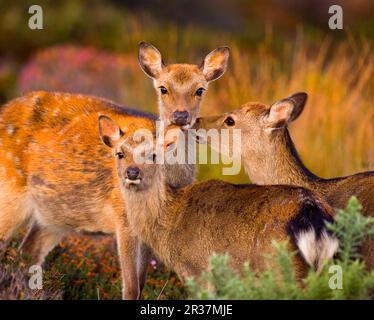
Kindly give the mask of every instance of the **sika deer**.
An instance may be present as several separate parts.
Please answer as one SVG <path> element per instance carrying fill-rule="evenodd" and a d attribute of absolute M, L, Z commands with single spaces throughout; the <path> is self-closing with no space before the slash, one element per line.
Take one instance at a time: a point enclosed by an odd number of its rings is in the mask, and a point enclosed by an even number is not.
<path fill-rule="evenodd" d="M 270 106 L 259 103 L 248 103 L 236 110 L 219 116 L 198 119 L 196 128 L 211 129 L 228 129 L 231 134 L 233 129 L 241 129 L 241 146 L 242 158 L 246 171 L 252 182 L 260 184 L 285 184 L 301 186 L 311 189 L 321 194 L 330 205 L 335 208 L 344 208 L 350 196 L 356 196 L 363 206 L 363 213 L 374 217 L 374 171 L 363 172 L 349 176 L 330 179 L 323 179 L 310 172 L 304 165 L 298 154 L 288 131 L 288 124 L 297 119 L 302 112 L 307 100 L 307 93 L 297 93 Z M 362 249 L 362 253 L 369 268 L 374 270 L 374 238 L 365 243 Z M 229 145 L 226 150 L 231 150 Z"/>
<path fill-rule="evenodd" d="M 332 258 L 338 246 L 337 240 L 329 234 L 325 227 L 325 221 L 331 221 L 331 208 L 311 191 L 300 187 L 276 186 L 237 185 L 215 180 L 195 183 L 180 189 L 171 188 L 165 181 L 165 165 L 156 163 L 159 153 L 155 153 L 154 148 L 138 149 L 142 146 L 128 134 L 122 135 L 120 127 L 108 117 L 103 116 L 99 118 L 102 142 L 111 141 L 108 145 L 113 149 L 122 194 L 125 199 L 129 223 L 138 237 L 152 248 L 165 264 L 176 271 L 182 279 L 192 276 L 198 276 L 207 266 L 209 256 L 214 252 L 226 253 L 230 254 L 234 266 L 239 269 L 245 261 L 250 260 L 255 269 L 261 270 L 265 268 L 266 264 L 263 254 L 272 252 L 271 240 L 283 241 L 290 236 L 293 240 L 291 248 L 298 248 L 306 263 L 320 269 L 326 260 Z M 176 143 L 178 127 L 169 127 L 166 131 L 164 145 L 168 147 Z M 305 273 L 306 264 L 299 256 L 295 261 L 295 270 L 300 277 Z M 135 160 L 135 153 L 141 151 L 146 154 L 146 158 L 151 160 L 141 164 Z"/>
<path fill-rule="evenodd" d="M 160 53 L 156 48 L 149 44 L 142 42 L 139 46 L 139 62 L 142 69 L 152 80 L 158 95 L 158 106 L 161 120 L 164 121 L 165 127 L 171 123 L 182 127 L 186 129 L 193 125 L 199 113 L 201 102 L 209 83 L 219 78 L 226 71 L 229 55 L 229 47 L 223 47 L 217 48 L 206 56 L 201 66 L 190 64 L 165 64 Z M 169 183 L 174 187 L 182 187 L 193 182 L 195 175 L 195 165 L 186 163 L 184 164 L 178 164 L 168 165 L 167 174 Z M 193 147 L 185 148 L 186 152 L 185 159 L 191 159 L 192 155 L 188 155 L 188 150 L 193 151 Z M 185 134 L 186 144 L 194 140 L 188 139 Z"/>
<path fill-rule="evenodd" d="M 31 220 L 32 226 L 23 243 L 22 248 L 32 259 L 34 263 L 42 263 L 46 255 L 63 237 L 75 231 L 114 233 L 116 236 L 124 286 L 123 294 L 125 298 L 139 298 L 145 275 L 147 262 L 141 263 L 144 251 L 130 231 L 126 217 L 124 201 L 117 186 L 117 176 L 108 148 L 102 145 L 98 136 L 97 119 L 101 113 L 109 114 L 117 120 L 124 132 L 131 132 L 140 128 L 154 129 L 156 116 L 129 110 L 105 100 L 93 97 L 60 93 L 34 92 L 10 102 L 2 108 L 0 127 L 0 240 L 7 240 L 22 225 Z"/>

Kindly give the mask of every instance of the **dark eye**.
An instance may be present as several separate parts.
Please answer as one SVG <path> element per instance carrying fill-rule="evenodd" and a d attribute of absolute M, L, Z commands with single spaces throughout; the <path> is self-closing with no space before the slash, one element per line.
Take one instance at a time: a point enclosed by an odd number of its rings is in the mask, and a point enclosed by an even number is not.
<path fill-rule="evenodd" d="M 155 164 L 156 160 L 156 154 L 153 154 L 152 156 L 152 160 Z"/>
<path fill-rule="evenodd" d="M 120 152 L 117 152 L 116 155 L 118 158 L 119 159 L 123 159 L 124 157 L 124 153 Z"/>
<path fill-rule="evenodd" d="M 163 86 L 160 86 L 159 88 L 161 93 L 163 94 L 167 94 L 168 93 L 167 89 Z"/>
<path fill-rule="evenodd" d="M 224 122 L 227 126 L 234 126 L 235 124 L 235 122 L 233 118 L 229 116 L 229 117 L 226 118 Z"/>
<path fill-rule="evenodd" d="M 202 96 L 203 93 L 205 89 L 204 88 L 201 88 L 197 89 L 197 90 L 195 94 L 197 95 L 195 96 Z"/>

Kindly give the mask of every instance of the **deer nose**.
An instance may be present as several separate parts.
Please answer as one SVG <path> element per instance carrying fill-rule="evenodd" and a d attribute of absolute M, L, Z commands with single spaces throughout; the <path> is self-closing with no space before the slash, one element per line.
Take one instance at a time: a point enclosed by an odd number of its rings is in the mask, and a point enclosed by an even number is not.
<path fill-rule="evenodd" d="M 128 167 L 126 171 L 126 175 L 129 180 L 135 180 L 139 178 L 140 170 L 139 168 L 135 167 Z"/>
<path fill-rule="evenodd" d="M 189 113 L 186 111 L 175 111 L 174 113 L 173 111 L 171 122 L 176 125 L 181 126 L 185 125 L 188 123 Z"/>

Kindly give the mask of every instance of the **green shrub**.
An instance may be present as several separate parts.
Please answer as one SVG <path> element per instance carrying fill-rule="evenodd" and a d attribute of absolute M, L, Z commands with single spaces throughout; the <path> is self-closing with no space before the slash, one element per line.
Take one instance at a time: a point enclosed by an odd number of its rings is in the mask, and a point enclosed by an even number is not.
<path fill-rule="evenodd" d="M 288 252 L 287 243 L 273 243 L 278 254 L 267 259 L 274 259 L 278 266 L 277 270 L 269 269 L 261 273 L 257 273 L 252 270 L 249 264 L 245 264 L 241 273 L 234 272 L 229 265 L 230 256 L 214 254 L 210 259 L 209 268 L 197 281 L 191 279 L 186 283 L 191 298 L 200 299 L 370 299 L 370 294 L 374 286 L 374 272 L 366 270 L 364 262 L 360 260 L 359 249 L 361 243 L 369 236 L 374 235 L 374 219 L 370 217 L 365 217 L 360 214 L 361 206 L 357 199 L 353 197 L 349 201 L 345 210 L 338 210 L 336 217 L 336 223 L 327 225 L 340 241 L 340 247 L 337 259 L 326 264 L 320 274 L 310 269 L 306 278 L 299 283 L 292 267 L 292 262 L 295 252 Z M 338 280 L 340 270 L 342 282 L 340 288 Z"/>

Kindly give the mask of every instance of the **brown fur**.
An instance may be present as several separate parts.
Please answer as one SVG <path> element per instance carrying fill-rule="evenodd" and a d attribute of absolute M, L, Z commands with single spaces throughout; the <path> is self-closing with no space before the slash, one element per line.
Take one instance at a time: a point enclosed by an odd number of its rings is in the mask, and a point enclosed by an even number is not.
<path fill-rule="evenodd" d="M 200 67 L 193 64 L 165 64 L 160 53 L 156 48 L 149 44 L 142 42 L 139 46 L 139 63 L 143 70 L 152 80 L 157 93 L 160 118 L 164 121 L 165 126 L 170 125 L 173 112 L 178 111 L 186 111 L 189 113 L 188 126 L 192 126 L 199 113 L 202 100 L 205 93 L 201 96 L 196 95 L 196 91 L 200 88 L 207 90 L 210 82 L 219 78 L 226 71 L 229 54 L 229 49 L 226 47 L 217 48 L 207 55 Z M 168 166 L 168 180 L 171 185 L 175 187 L 183 187 L 193 182 L 195 175 L 195 166 L 190 164 L 175 164 Z M 167 89 L 167 94 L 162 94 L 159 87 L 163 87 Z M 187 156 L 187 147 L 186 149 L 186 158 Z"/>
<path fill-rule="evenodd" d="M 100 143 L 98 132 L 97 120 L 100 114 L 109 115 L 118 122 L 125 132 L 143 128 L 154 129 L 155 117 L 129 110 L 103 99 L 65 93 L 34 92 L 10 102 L 2 108 L 0 116 L 0 153 L 2 165 L 0 171 L 0 240 L 9 239 L 17 229 L 31 219 L 33 224 L 21 247 L 30 254 L 35 262 L 41 263 L 48 252 L 63 236 L 71 232 L 103 232 L 116 234 L 124 284 L 124 298 L 138 298 L 145 278 L 147 262 L 147 251 L 129 231 L 125 214 L 125 205 L 116 186 L 117 176 L 112 164 L 110 152 Z M 226 67 L 228 50 L 218 51 L 212 56 L 221 55 L 225 60 L 206 64 L 205 68 L 199 69 L 196 65 L 180 64 L 170 64 L 158 75 L 173 89 L 169 105 L 159 97 L 161 118 L 168 122 L 170 105 L 176 103 L 191 111 L 192 121 L 198 114 L 201 98 L 190 94 L 199 85 L 206 87 L 208 82 L 220 76 Z M 193 165 L 174 165 L 168 169 L 167 179 L 171 186 L 176 187 L 185 186 L 193 181 L 195 171 Z M 151 65 L 159 62 L 156 52 L 152 50 L 143 56 Z M 206 70 L 215 70 L 220 67 L 222 72 L 214 77 L 206 76 Z M 152 68 L 148 68 L 141 59 L 142 68 L 151 72 Z"/>
<path fill-rule="evenodd" d="M 131 132 L 139 128 L 147 128 L 154 130 L 154 117 L 145 114 L 131 115 L 135 112 L 99 98 L 63 93 L 34 92 L 14 100 L 3 107 L 1 111 L 0 140 L 1 175 L 0 182 L 1 197 L 0 202 L 0 239 L 8 239 L 22 224 L 31 218 L 33 225 L 22 245 L 23 250 L 30 254 L 35 262 L 41 263 L 48 252 L 64 236 L 72 232 L 103 232 L 116 234 L 125 287 L 124 298 L 139 298 L 140 288 L 143 284 L 138 282 L 137 278 L 144 278 L 142 267 L 137 266 L 140 247 L 135 237 L 130 233 L 125 213 L 125 205 L 117 184 L 117 177 L 110 150 L 102 144 L 99 137 L 97 119 L 104 112 L 117 120 L 124 132 Z"/>
<path fill-rule="evenodd" d="M 35 262 L 41 263 L 48 252 L 62 237 L 71 232 L 95 232 L 116 233 L 124 284 L 124 297 L 133 299 L 140 297 L 140 291 L 145 279 L 147 263 L 147 249 L 141 250 L 138 241 L 129 233 L 124 203 L 116 186 L 116 173 L 113 169 L 110 152 L 100 143 L 97 120 L 100 114 L 109 115 L 119 123 L 124 130 L 131 131 L 142 127 L 153 130 L 155 117 L 124 108 L 106 100 L 93 97 L 63 93 L 34 92 L 10 102 L 1 109 L 0 118 L 0 240 L 9 239 L 17 229 L 31 219 L 33 224 L 22 245 L 23 250 L 30 254 Z M 167 67 L 171 75 L 168 79 L 168 85 L 173 86 L 174 80 L 177 88 L 192 88 L 202 83 L 197 83 L 199 76 L 207 86 L 207 79 L 196 65 L 172 64 Z M 173 187 L 188 185 L 194 179 L 194 166 L 176 165 L 169 169 L 167 179 Z M 185 107 L 198 113 L 201 97 L 192 101 L 185 97 L 191 93 L 177 91 L 178 101 L 186 101 Z M 159 57 L 151 54 L 151 63 Z M 165 104 L 160 104 L 160 110 L 166 109 Z M 166 117 L 163 111 L 160 118 Z M 165 71 L 164 78 L 169 73 Z"/>
<path fill-rule="evenodd" d="M 117 141 L 113 148 L 115 154 L 121 154 L 121 158 L 115 158 L 121 188 L 126 201 L 129 224 L 134 231 L 162 260 L 168 266 L 177 272 L 182 279 L 192 276 L 198 276 L 207 266 L 209 256 L 216 252 L 230 254 L 233 266 L 238 269 L 249 259 L 256 270 L 263 270 L 268 266 L 264 254 L 274 252 L 271 240 L 282 241 L 288 238 L 288 225 L 300 212 L 306 202 L 317 203 L 320 211 L 315 215 L 323 213 L 323 219 L 330 216 L 331 208 L 312 192 L 299 187 L 276 186 L 236 185 L 214 180 L 196 183 L 179 189 L 170 188 L 165 179 L 165 166 L 156 163 L 140 164 L 134 162 L 132 152 L 137 145 L 126 135 Z M 295 260 L 295 272 L 300 276 L 305 275 L 306 265 L 299 256 Z M 129 180 L 126 169 L 137 167 L 140 171 L 136 179 Z M 291 243 L 291 249 L 297 248 Z"/>
<path fill-rule="evenodd" d="M 374 216 L 374 171 L 365 172 L 345 177 L 330 179 L 324 179 L 316 176 L 305 167 L 296 150 L 287 129 L 287 124 L 297 118 L 302 112 L 307 97 L 302 94 L 296 94 L 288 98 L 282 100 L 271 106 L 258 103 L 248 103 L 236 110 L 219 116 L 203 118 L 198 120 L 197 128 L 212 129 L 228 129 L 224 122 L 230 115 L 235 121 L 235 125 L 229 129 L 241 129 L 242 139 L 242 161 L 252 182 L 260 184 L 285 184 L 302 186 L 316 191 L 323 196 L 333 208 L 344 208 L 351 196 L 356 196 L 363 206 L 363 215 Z M 374 269 L 374 239 L 370 239 L 363 247 L 363 253 L 366 264 L 370 269 Z M 291 109 L 288 115 L 273 113 L 273 121 L 269 121 L 273 105 L 280 105 Z"/>

